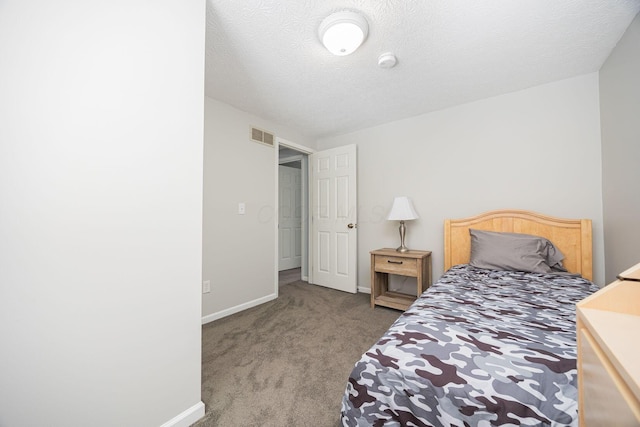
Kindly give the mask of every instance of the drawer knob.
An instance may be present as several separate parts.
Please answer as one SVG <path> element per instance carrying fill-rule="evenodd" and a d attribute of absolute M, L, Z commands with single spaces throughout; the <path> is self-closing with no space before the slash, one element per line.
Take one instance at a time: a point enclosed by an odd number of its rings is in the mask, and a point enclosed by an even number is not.
<path fill-rule="evenodd" d="M 403 264 L 403 261 L 399 261 L 387 260 L 388 263 L 397 264 Z"/>

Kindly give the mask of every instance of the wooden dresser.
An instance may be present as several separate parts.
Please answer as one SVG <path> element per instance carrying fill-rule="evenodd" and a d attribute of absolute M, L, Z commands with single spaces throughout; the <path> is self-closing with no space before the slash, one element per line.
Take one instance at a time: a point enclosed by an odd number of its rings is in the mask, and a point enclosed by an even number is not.
<path fill-rule="evenodd" d="M 578 381 L 579 393 L 579 412 L 580 426 L 640 426 L 640 280 L 640 263 L 619 275 L 617 280 L 577 304 Z"/>

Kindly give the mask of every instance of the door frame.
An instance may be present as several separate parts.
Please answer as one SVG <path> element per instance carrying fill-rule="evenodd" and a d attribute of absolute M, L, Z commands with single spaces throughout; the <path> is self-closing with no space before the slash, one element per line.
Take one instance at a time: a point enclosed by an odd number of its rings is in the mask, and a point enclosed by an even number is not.
<path fill-rule="evenodd" d="M 275 200 L 274 204 L 276 213 L 275 228 L 274 273 L 274 292 L 278 297 L 279 285 L 279 272 L 278 268 L 279 258 L 279 237 L 278 220 L 279 198 L 279 168 L 280 164 L 279 151 L 281 146 L 293 149 L 301 153 L 302 165 L 301 175 L 302 177 L 302 194 L 301 196 L 304 201 L 302 208 L 302 241 L 301 245 L 302 261 L 302 280 L 307 279 L 308 283 L 313 283 L 309 259 L 310 226 L 309 194 L 308 159 L 308 155 L 314 153 L 316 150 L 310 148 L 276 136 L 274 143 L 275 171 Z M 285 164 L 288 162 L 297 160 L 297 155 L 290 158 L 283 159 Z M 304 272 L 308 273 L 305 278 Z"/>

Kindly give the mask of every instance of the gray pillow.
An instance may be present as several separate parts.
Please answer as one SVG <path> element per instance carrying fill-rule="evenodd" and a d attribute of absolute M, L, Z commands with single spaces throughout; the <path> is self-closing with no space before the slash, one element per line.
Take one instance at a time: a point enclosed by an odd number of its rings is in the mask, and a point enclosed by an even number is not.
<path fill-rule="evenodd" d="M 494 232 L 470 229 L 471 241 L 470 264 L 474 267 L 497 270 L 510 270 L 540 273 L 549 273 L 559 271 L 566 271 L 561 262 L 564 258 L 561 252 L 548 240 L 544 238 L 527 234 Z"/>

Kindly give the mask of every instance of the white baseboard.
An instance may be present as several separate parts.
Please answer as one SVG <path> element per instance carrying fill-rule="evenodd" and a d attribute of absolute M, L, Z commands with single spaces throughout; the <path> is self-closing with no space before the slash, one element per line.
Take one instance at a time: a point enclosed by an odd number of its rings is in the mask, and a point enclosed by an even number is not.
<path fill-rule="evenodd" d="M 358 286 L 357 291 L 360 293 L 365 293 L 370 294 L 371 292 L 371 291 L 370 287 L 362 287 Z"/>
<path fill-rule="evenodd" d="M 207 315 L 202 317 L 202 325 L 225 317 L 239 312 L 262 304 L 277 298 L 277 295 L 274 293 L 264 297 L 254 300 L 217 312 Z"/>
<path fill-rule="evenodd" d="M 201 401 L 184 411 L 170 420 L 161 425 L 161 427 L 188 427 L 192 425 L 200 419 L 205 415 L 205 404 Z"/>

